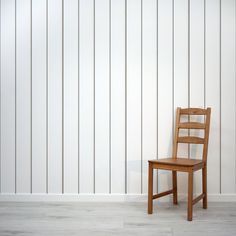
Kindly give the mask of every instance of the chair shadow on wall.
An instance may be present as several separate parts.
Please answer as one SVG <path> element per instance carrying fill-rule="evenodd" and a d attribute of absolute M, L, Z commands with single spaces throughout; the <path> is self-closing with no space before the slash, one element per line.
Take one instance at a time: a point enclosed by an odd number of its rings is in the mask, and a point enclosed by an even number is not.
<path fill-rule="evenodd" d="M 202 152 L 202 148 L 204 147 L 199 147 L 199 145 L 195 144 L 185 144 L 184 150 L 181 151 L 184 152 L 186 156 L 182 156 L 188 158 L 195 159 L 199 159 L 201 158 L 197 155 Z M 165 186 L 166 190 L 172 188 L 172 176 L 171 172 L 164 170 L 157 170 L 158 176 L 158 186 L 159 186 L 163 185 L 162 181 L 168 184 Z M 174 137 L 170 137 L 169 144 L 167 153 L 171 153 L 172 153 Z M 202 130 L 192 130 L 191 135 L 196 136 L 202 137 Z M 195 119 L 191 121 L 198 122 L 204 122 L 203 117 L 198 116 L 193 118 L 195 118 Z M 181 200 L 185 201 L 187 198 L 186 194 L 188 190 L 186 186 L 185 186 L 184 190 L 183 195 Z M 193 181 L 193 192 L 196 193 L 196 183 L 197 182 Z M 187 122 L 188 120 L 188 116 L 186 116 L 182 118 L 182 122 Z M 182 135 L 190 135 L 190 134 L 190 133 L 182 131 Z M 168 200 L 168 202 L 172 203 L 172 195 Z M 148 175 L 148 167 L 147 165 L 146 172 Z M 162 176 L 161 181 L 159 177 L 159 176 L 161 175 Z M 168 155 L 164 155 L 160 157 L 165 157 Z M 169 155 L 171 158 L 171 154 Z M 180 184 L 179 182 L 177 185 Z M 173 129 L 175 128 L 174 126 Z"/>

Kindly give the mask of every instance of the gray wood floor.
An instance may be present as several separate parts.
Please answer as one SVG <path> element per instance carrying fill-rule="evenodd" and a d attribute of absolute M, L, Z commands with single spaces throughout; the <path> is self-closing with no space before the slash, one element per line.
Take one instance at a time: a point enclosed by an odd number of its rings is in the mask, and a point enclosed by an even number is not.
<path fill-rule="evenodd" d="M 212 235 L 216 236 L 220 235 L 225 236 L 229 235 L 231 236 L 236 235 L 236 203 L 209 203 L 209 209 L 203 210 L 200 203 L 194 206 L 193 222 L 186 222 L 186 203 L 181 203 L 177 206 L 167 203 L 159 203 L 154 205 L 154 215 L 146 215 L 146 203 L 81 203 L 76 202 L 64 203 L 12 203 L 0 202 L 0 235 L 8 236 L 11 235 L 17 236 L 40 235 L 46 236 L 63 235 L 92 235 L 96 236 L 115 235 L 124 235 L 165 236 L 173 235 L 186 236 Z"/>

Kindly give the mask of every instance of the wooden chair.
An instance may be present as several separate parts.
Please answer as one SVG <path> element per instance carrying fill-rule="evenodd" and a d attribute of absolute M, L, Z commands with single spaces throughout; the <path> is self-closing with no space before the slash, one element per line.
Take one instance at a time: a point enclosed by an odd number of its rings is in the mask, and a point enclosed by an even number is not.
<path fill-rule="evenodd" d="M 210 122 L 211 108 L 204 109 L 196 108 L 189 108 L 185 109 L 177 108 L 175 134 L 174 138 L 173 153 L 171 158 L 167 158 L 156 160 L 149 160 L 148 194 L 148 214 L 152 214 L 153 210 L 153 200 L 169 194 L 173 194 L 173 204 L 177 204 L 177 171 L 188 172 L 188 201 L 187 220 L 190 221 L 192 220 L 192 209 L 194 204 L 203 199 L 203 208 L 206 209 L 207 207 L 207 156 L 208 148 L 209 130 Z M 172 171 L 172 184 L 173 188 L 171 190 L 160 193 L 153 195 L 153 169 L 161 169 L 168 170 Z M 196 144 L 203 144 L 203 154 L 201 160 L 186 158 L 178 158 L 177 156 L 179 143 Z M 202 194 L 194 199 L 193 198 L 193 172 L 202 169 Z M 204 138 L 197 137 L 191 136 L 179 136 L 179 129 L 200 129 L 204 130 Z M 181 123 L 180 119 L 182 115 L 188 116 L 188 121 L 190 120 L 189 117 L 193 115 L 205 115 L 205 123 L 193 122 L 183 122 Z"/>

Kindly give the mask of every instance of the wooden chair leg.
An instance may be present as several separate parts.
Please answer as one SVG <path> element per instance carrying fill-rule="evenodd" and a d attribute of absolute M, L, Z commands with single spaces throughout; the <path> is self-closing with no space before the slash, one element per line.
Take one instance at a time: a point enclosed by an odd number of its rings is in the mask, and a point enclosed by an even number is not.
<path fill-rule="evenodd" d="M 202 170 L 202 188 L 204 196 L 203 201 L 203 208 L 206 209 L 207 209 L 207 167 L 205 166 Z"/>
<path fill-rule="evenodd" d="M 188 174 L 188 210 L 187 219 L 188 221 L 192 221 L 192 217 L 193 201 L 193 171 L 190 171 Z"/>
<path fill-rule="evenodd" d="M 152 164 L 149 163 L 149 172 L 148 177 L 149 175 L 148 180 L 148 214 L 152 214 L 153 212 L 153 169 Z"/>
<path fill-rule="evenodd" d="M 172 177 L 173 191 L 173 204 L 175 204 L 176 205 L 178 201 L 177 200 L 177 171 L 172 171 Z"/>

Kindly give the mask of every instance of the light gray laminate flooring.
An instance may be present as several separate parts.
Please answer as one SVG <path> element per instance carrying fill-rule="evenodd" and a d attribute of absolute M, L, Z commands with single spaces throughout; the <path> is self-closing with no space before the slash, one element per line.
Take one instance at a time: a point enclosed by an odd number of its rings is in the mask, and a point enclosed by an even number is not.
<path fill-rule="evenodd" d="M 17 236 L 40 235 L 44 236 L 67 235 L 71 236 L 76 235 L 84 236 L 88 235 L 101 236 L 111 235 L 113 236 L 122 235 L 149 236 L 153 235 L 158 236 L 168 236 L 172 235 L 179 236 L 201 236 L 206 235 L 219 236 L 236 235 L 236 203 L 209 203 L 209 208 L 205 210 L 201 208 L 201 202 L 194 206 L 193 222 L 186 221 L 186 203 L 181 203 L 177 206 L 174 206 L 170 203 L 159 203 L 155 202 L 153 215 L 147 215 L 146 210 L 146 203 L 110 203 L 102 203 L 62 202 L 34 202 L 28 203 L 0 202 L 0 235 L 8 236 L 12 235 Z"/>

